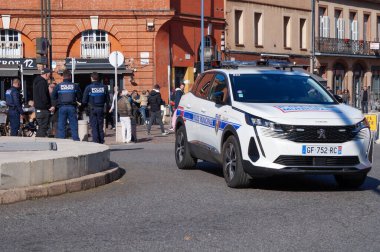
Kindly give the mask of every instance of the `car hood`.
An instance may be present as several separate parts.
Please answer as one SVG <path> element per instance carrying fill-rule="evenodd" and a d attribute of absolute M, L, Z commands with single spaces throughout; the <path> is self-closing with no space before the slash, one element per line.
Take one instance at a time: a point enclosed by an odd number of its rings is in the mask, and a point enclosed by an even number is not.
<path fill-rule="evenodd" d="M 252 115 L 273 121 L 278 123 L 285 124 L 308 125 L 351 125 L 363 120 L 363 115 L 360 110 L 354 108 L 343 104 L 330 105 L 310 104 L 276 104 L 272 103 L 268 104 L 258 103 L 242 103 L 238 102 L 235 107 Z"/>

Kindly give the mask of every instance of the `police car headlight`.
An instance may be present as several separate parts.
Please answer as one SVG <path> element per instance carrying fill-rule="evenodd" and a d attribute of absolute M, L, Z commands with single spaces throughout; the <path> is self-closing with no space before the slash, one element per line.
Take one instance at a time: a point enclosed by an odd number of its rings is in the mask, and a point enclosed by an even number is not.
<path fill-rule="evenodd" d="M 262 118 L 253 116 L 248 114 L 245 115 L 245 116 L 247 124 L 253 126 L 259 126 L 267 128 L 277 132 L 283 132 L 283 130 L 281 124 L 278 124 L 272 121 L 267 120 Z"/>
<path fill-rule="evenodd" d="M 365 128 L 369 128 L 369 124 L 366 118 L 364 119 L 355 125 L 355 131 L 359 132 L 361 130 Z"/>

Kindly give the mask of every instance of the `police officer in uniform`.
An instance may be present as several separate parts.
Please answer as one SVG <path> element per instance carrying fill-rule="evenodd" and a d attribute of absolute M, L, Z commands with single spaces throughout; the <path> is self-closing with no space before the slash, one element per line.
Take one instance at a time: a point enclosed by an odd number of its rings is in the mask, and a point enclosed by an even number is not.
<path fill-rule="evenodd" d="M 58 109 L 58 131 L 56 137 L 65 139 L 66 135 L 66 125 L 68 120 L 71 131 L 72 139 L 75 141 L 79 141 L 78 131 L 78 127 L 77 108 L 78 102 L 80 102 L 82 98 L 82 94 L 80 89 L 78 85 L 71 82 L 71 73 L 68 69 L 63 72 L 63 82 L 57 85 L 54 89 L 52 95 L 53 102 Z"/>
<path fill-rule="evenodd" d="M 83 105 L 89 104 L 90 110 L 90 123 L 92 131 L 93 142 L 100 143 L 104 144 L 104 132 L 103 128 L 104 120 L 104 106 L 109 107 L 109 100 L 110 100 L 107 86 L 99 82 L 99 75 L 96 71 L 91 74 L 91 79 L 92 83 L 85 88 L 83 99 Z"/>
<path fill-rule="evenodd" d="M 17 79 L 13 79 L 12 86 L 11 88 L 6 91 L 6 103 L 8 107 L 8 118 L 10 122 L 11 132 L 11 136 L 16 136 L 18 135 L 18 131 L 20 127 L 20 119 L 22 119 L 23 110 L 21 104 L 21 96 L 19 91 L 20 85 L 20 80 L 16 78 Z"/>

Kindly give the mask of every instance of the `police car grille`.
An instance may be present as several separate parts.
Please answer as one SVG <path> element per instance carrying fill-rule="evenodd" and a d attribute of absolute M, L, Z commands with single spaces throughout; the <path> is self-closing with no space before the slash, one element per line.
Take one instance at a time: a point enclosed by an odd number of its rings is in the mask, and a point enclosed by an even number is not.
<path fill-rule="evenodd" d="M 356 156 L 342 156 L 326 157 L 304 156 L 288 156 L 282 155 L 277 158 L 274 163 L 275 163 L 286 166 L 354 166 L 358 164 L 359 164 L 359 158 Z"/>
<path fill-rule="evenodd" d="M 282 125 L 283 132 L 276 132 L 266 128 L 263 132 L 265 136 L 278 138 L 285 139 L 296 142 L 305 143 L 342 143 L 353 140 L 357 137 L 362 138 L 365 136 L 361 133 L 359 136 L 355 130 L 355 126 L 300 126 Z M 322 134 L 318 133 L 322 130 L 325 132 Z"/>

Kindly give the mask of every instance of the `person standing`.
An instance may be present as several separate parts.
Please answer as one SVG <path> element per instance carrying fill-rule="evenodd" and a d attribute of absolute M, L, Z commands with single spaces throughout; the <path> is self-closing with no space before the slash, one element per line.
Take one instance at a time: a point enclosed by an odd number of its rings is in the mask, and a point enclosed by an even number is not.
<path fill-rule="evenodd" d="M 179 104 L 181 98 L 184 93 L 185 84 L 183 83 L 181 83 L 179 87 L 180 88 L 176 88 L 175 93 L 175 99 L 174 110 L 176 110 Z"/>
<path fill-rule="evenodd" d="M 104 120 L 104 106 L 109 107 L 109 103 L 110 97 L 109 98 L 108 88 L 103 84 L 99 82 L 99 75 L 96 71 L 91 74 L 91 79 L 92 83 L 86 87 L 83 97 L 83 105 L 89 104 L 90 110 L 90 123 L 92 130 L 92 134 L 93 142 L 104 144 L 104 132 L 103 128 Z"/>
<path fill-rule="evenodd" d="M 184 93 L 185 84 L 183 83 L 181 83 L 179 87 L 175 89 L 174 98 L 174 109 L 172 119 L 172 127 L 168 130 L 173 131 L 174 131 L 175 127 L 175 122 L 177 117 L 176 115 L 176 111 L 179 104 L 181 98 Z"/>
<path fill-rule="evenodd" d="M 367 87 L 364 87 L 363 91 L 362 89 L 361 99 L 362 113 L 368 113 L 368 105 L 369 97 Z"/>
<path fill-rule="evenodd" d="M 151 92 L 148 98 L 148 104 L 150 107 L 150 115 L 149 122 L 147 126 L 147 134 L 150 135 L 150 133 L 151 127 L 154 121 L 158 122 L 160 126 L 162 135 L 166 135 L 170 134 L 166 131 L 165 132 L 164 126 L 162 121 L 161 110 L 160 106 L 165 104 L 162 99 L 161 97 L 160 90 L 160 85 L 156 84 Z"/>
<path fill-rule="evenodd" d="M 147 125 L 147 119 L 146 114 L 147 110 L 148 98 L 147 91 L 143 90 L 141 95 L 137 98 L 139 99 L 133 99 L 133 101 L 139 104 L 139 111 L 141 115 L 142 123 L 143 125 Z"/>
<path fill-rule="evenodd" d="M 348 104 L 349 98 L 348 90 L 346 89 L 344 89 L 343 92 L 342 96 L 343 102 L 344 104 Z"/>
<path fill-rule="evenodd" d="M 122 134 L 122 141 L 125 143 L 130 143 L 132 139 L 132 130 L 131 123 L 132 111 L 132 107 L 130 102 L 127 96 L 128 95 L 128 91 L 127 90 L 123 90 L 117 102 L 118 110 L 119 116 L 120 114 L 120 119 Z"/>
<path fill-rule="evenodd" d="M 63 82 L 57 85 L 54 89 L 52 93 L 53 104 L 54 103 L 58 109 L 58 129 L 56 137 L 64 139 L 66 136 L 66 125 L 68 119 L 72 137 L 73 141 L 79 141 L 78 129 L 78 125 L 77 108 L 78 102 L 80 103 L 82 98 L 82 94 L 80 89 L 78 85 L 71 82 L 71 72 L 68 70 L 63 70 Z"/>
<path fill-rule="evenodd" d="M 17 79 L 13 79 L 12 83 L 12 87 L 6 91 L 6 103 L 8 107 L 8 116 L 10 123 L 11 132 L 10 136 L 16 136 L 18 135 L 18 131 L 20 127 L 20 120 L 22 120 L 23 116 L 23 110 L 21 104 L 21 97 L 20 92 L 19 90 L 21 85 L 20 80 L 16 78 Z"/>
<path fill-rule="evenodd" d="M 38 129 L 35 137 L 46 137 L 49 127 L 49 119 L 52 112 L 53 114 L 55 109 L 52 105 L 48 87 L 48 81 L 52 72 L 49 68 L 45 68 L 41 71 L 41 75 L 35 78 L 33 84 L 33 97 L 35 105 L 36 113 L 36 118 L 38 125 Z"/>

